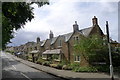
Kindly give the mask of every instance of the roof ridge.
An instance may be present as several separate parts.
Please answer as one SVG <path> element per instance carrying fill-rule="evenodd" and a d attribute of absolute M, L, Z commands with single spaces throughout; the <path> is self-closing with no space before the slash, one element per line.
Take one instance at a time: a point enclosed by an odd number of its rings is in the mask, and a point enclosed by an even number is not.
<path fill-rule="evenodd" d="M 90 29 L 88 28 L 93 28 L 93 26 L 91 27 L 81 29 L 81 30 Z M 80 30 L 79 29 L 79 31 L 80 31 Z"/>

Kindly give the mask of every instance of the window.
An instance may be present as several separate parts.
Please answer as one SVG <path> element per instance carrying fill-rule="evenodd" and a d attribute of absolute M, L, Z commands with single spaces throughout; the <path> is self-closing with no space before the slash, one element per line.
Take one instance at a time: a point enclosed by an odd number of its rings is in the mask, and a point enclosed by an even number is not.
<path fill-rule="evenodd" d="M 62 45 L 62 40 L 59 40 L 58 45 L 59 46 L 61 47 Z"/>
<path fill-rule="evenodd" d="M 77 62 L 80 62 L 80 56 L 75 56 L 75 60 L 73 61 Z"/>
<path fill-rule="evenodd" d="M 53 54 L 52 57 L 55 61 L 60 61 L 61 57 L 61 55 L 59 54 Z"/>
<path fill-rule="evenodd" d="M 47 55 L 42 55 L 42 59 L 47 59 Z"/>
<path fill-rule="evenodd" d="M 78 44 L 79 38 L 78 36 L 75 36 L 74 39 L 75 44 L 77 42 Z"/>
<path fill-rule="evenodd" d="M 79 39 L 77 35 L 76 39 L 77 43 Z"/>

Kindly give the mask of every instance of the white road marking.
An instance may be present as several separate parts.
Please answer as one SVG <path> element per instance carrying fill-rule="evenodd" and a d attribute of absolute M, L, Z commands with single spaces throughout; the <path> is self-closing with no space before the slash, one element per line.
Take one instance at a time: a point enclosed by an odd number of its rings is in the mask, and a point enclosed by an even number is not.
<path fill-rule="evenodd" d="M 12 66 L 16 71 L 16 68 L 13 64 Z"/>
<path fill-rule="evenodd" d="M 21 74 L 25 77 L 30 80 L 33 80 L 31 79 L 23 73 L 21 71 Z"/>

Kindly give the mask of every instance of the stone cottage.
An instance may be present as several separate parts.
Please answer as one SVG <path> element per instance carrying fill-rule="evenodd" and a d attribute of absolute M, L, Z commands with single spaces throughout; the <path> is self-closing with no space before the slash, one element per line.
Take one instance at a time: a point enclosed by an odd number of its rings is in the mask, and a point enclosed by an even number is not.
<path fill-rule="evenodd" d="M 73 23 L 73 32 L 68 33 L 66 34 L 60 35 L 56 37 L 54 37 L 54 35 L 52 31 L 50 31 L 49 37 L 50 38 L 43 41 L 39 41 L 40 43 L 39 42 L 40 47 L 39 45 L 40 49 L 39 47 L 41 57 L 44 59 L 48 60 L 53 58 L 54 56 L 54 60 L 59 62 L 60 61 L 65 60 L 69 62 L 80 62 L 81 65 L 87 65 L 84 63 L 86 63 L 84 59 L 85 58 L 83 58 L 80 56 L 74 56 L 74 46 L 75 42 L 79 40 L 80 38 L 80 36 L 89 37 L 91 35 L 95 34 L 99 35 L 104 36 L 104 35 L 100 27 L 99 28 L 98 20 L 95 15 L 93 19 L 92 17 L 92 26 L 84 29 L 79 30 L 79 25 L 78 25 L 76 20 L 74 25 Z"/>

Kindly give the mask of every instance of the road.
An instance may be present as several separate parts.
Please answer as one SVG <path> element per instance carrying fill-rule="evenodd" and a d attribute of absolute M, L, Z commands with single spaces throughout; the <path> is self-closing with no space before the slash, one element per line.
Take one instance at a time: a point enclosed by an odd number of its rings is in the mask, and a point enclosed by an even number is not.
<path fill-rule="evenodd" d="M 14 59 L 12 58 L 14 57 L 9 54 L 5 54 L 3 51 L 1 55 L 2 59 L 2 80 L 64 80 L 60 78 L 52 75 L 50 74 L 48 74 L 44 72 L 37 70 L 26 65 L 17 61 Z"/>

